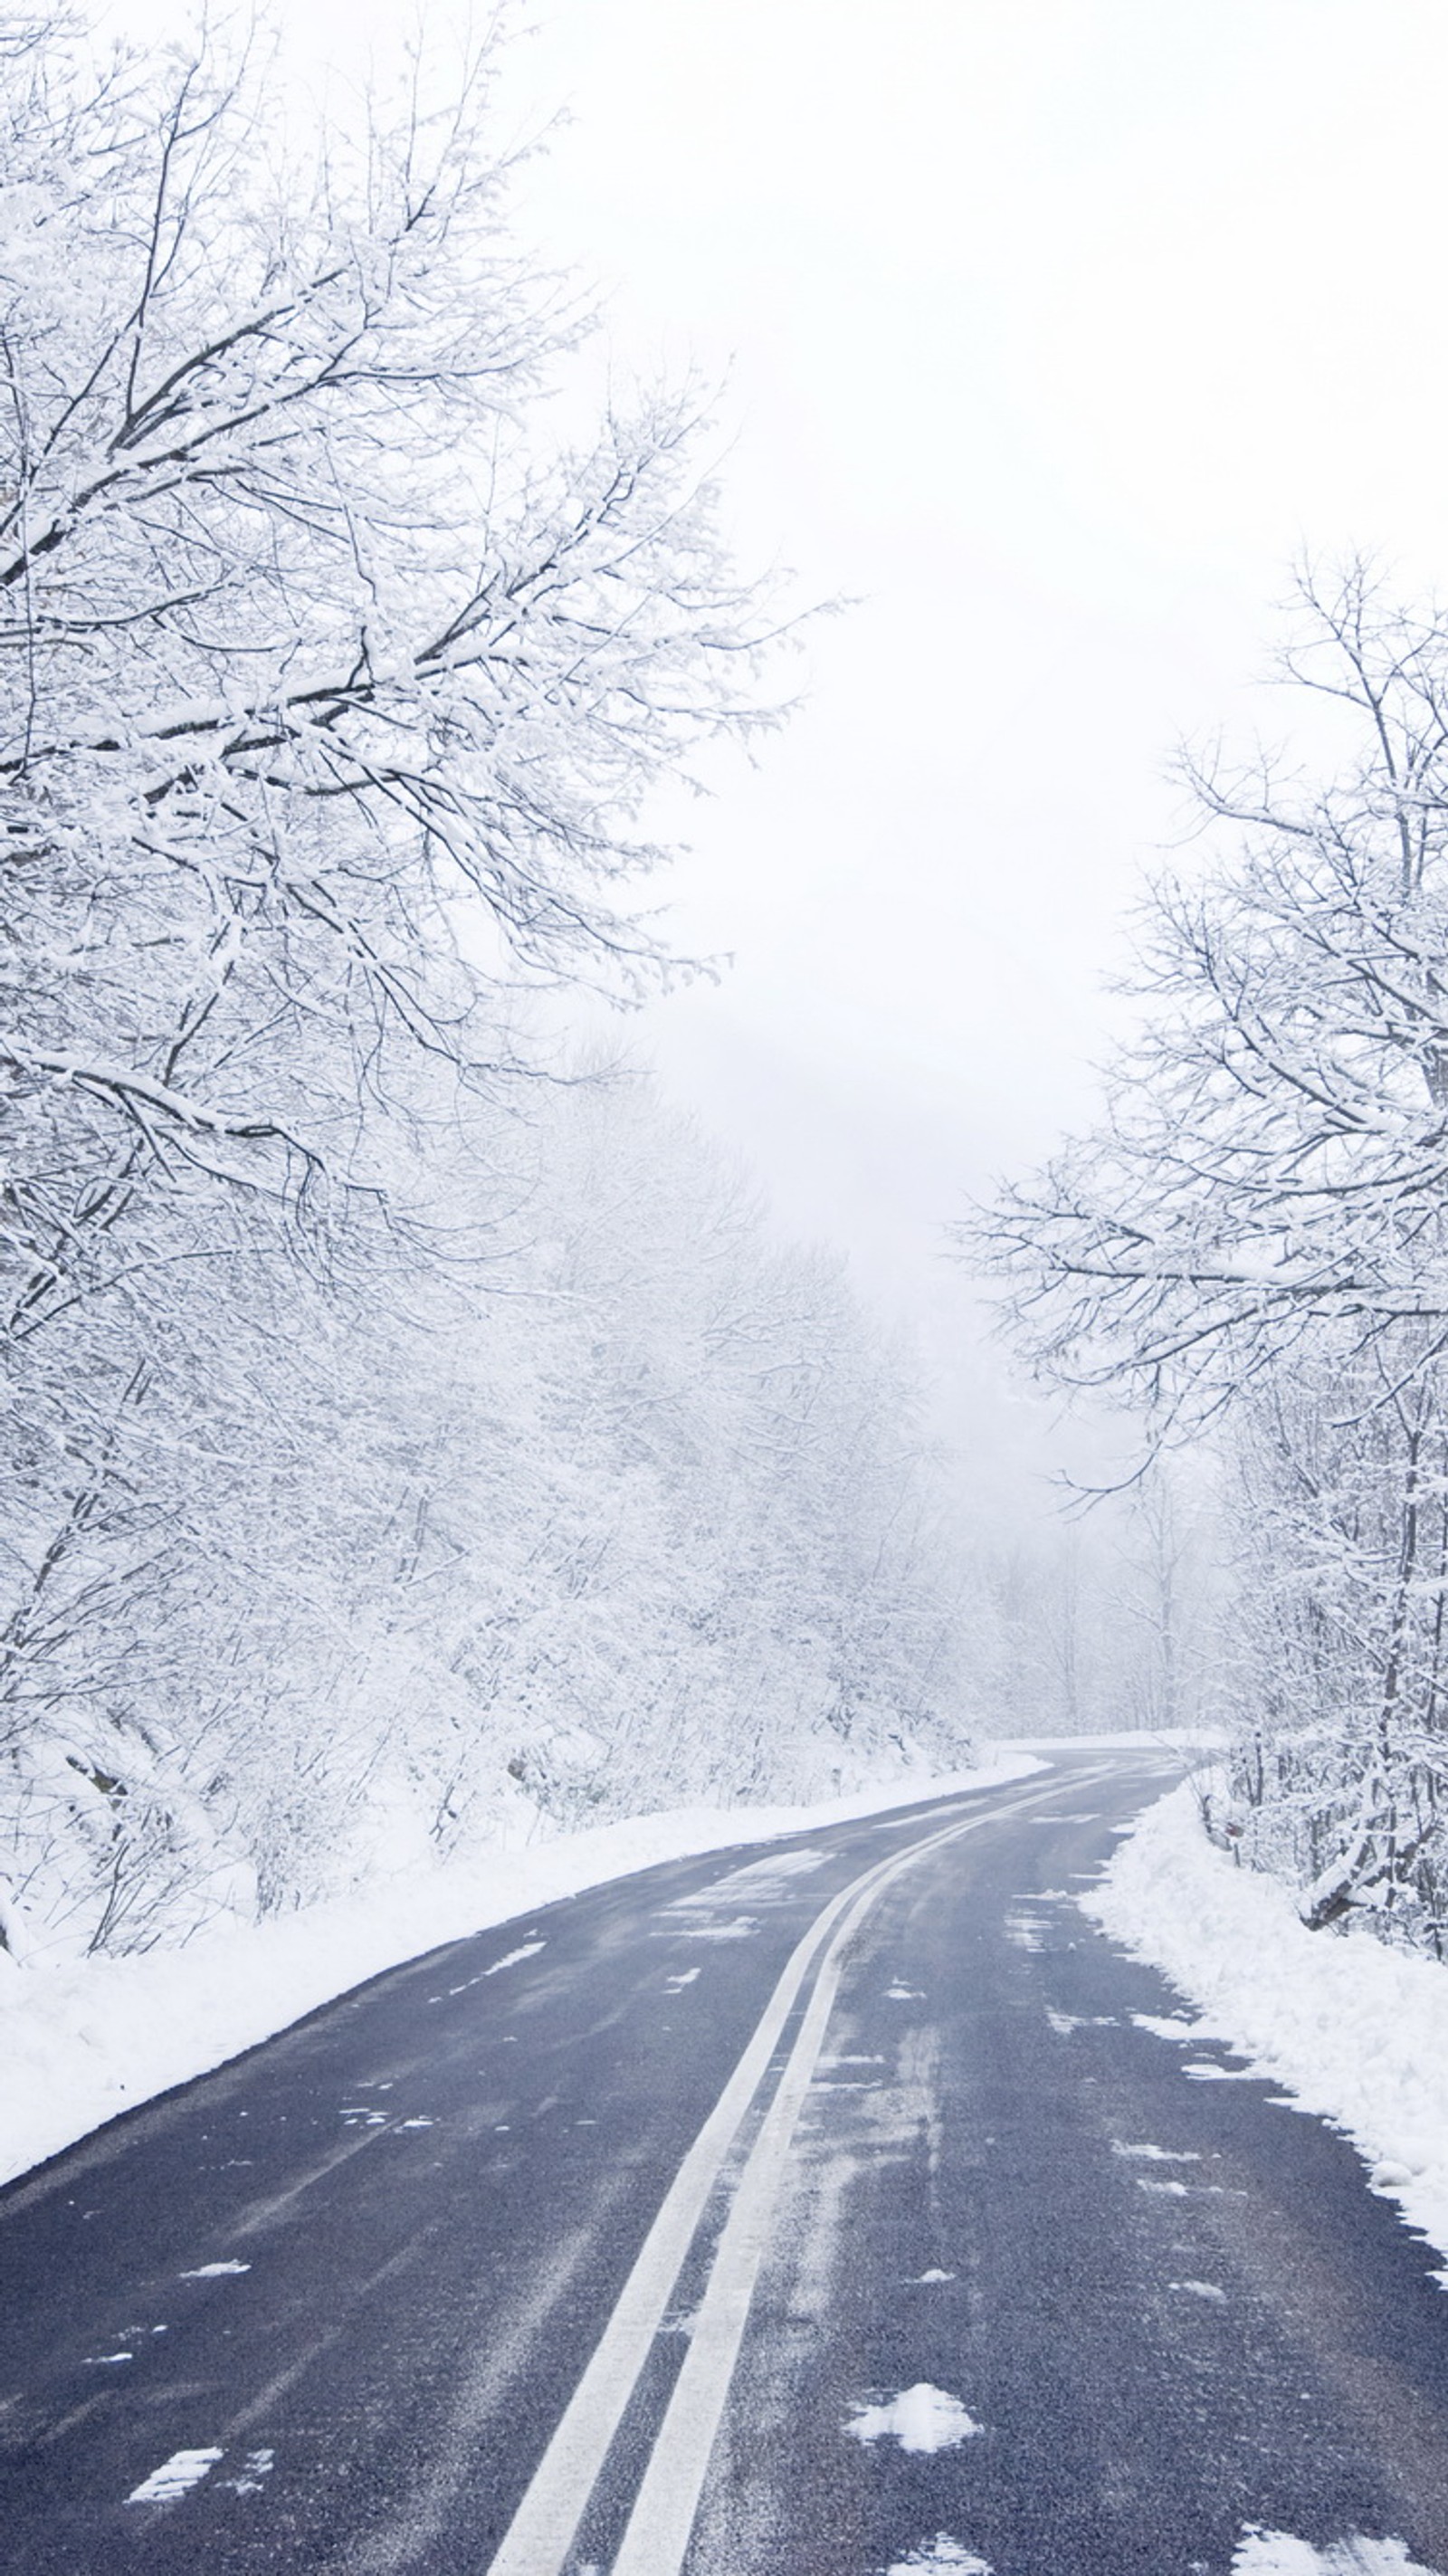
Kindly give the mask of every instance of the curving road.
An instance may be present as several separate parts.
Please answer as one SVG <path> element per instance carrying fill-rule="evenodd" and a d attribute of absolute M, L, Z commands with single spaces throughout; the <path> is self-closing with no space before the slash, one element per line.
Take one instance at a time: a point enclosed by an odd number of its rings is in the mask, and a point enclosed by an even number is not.
<path fill-rule="evenodd" d="M 0 2195 L 0 2563 L 7 2576 L 258 2576 L 265 2570 L 380 2576 L 883 2576 L 933 2566 L 1014 2576 L 1226 2576 L 1252 2527 L 1292 2535 L 1337 2569 L 1402 2566 L 1401 2558 L 1334 2556 L 1353 2535 L 1405 2542 L 1415 2565 L 1448 2571 L 1448 2308 L 1427 2256 L 1336 2137 L 1179 2028 L 1177 1999 L 1090 1929 L 1073 1896 L 1165 1774 L 1154 1758 L 1080 1754 L 1019 1785 L 640 1874 L 391 1972 L 224 2070 L 126 2118 Z"/>

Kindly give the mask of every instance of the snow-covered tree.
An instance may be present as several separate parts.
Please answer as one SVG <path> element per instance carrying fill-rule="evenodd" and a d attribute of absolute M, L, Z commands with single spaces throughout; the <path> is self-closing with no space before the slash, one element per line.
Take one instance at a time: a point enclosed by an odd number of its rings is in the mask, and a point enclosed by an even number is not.
<path fill-rule="evenodd" d="M 1434 1365 L 1448 1324 L 1448 988 L 1448 613 L 1396 610 L 1359 568 L 1333 594 L 1305 586 L 1301 639 L 1284 658 L 1290 678 L 1335 704 L 1345 745 L 1339 767 L 1319 784 L 1264 761 L 1243 773 L 1194 762 L 1188 772 L 1218 863 L 1158 884 L 1142 920 L 1143 1031 L 1112 1068 L 1106 1124 L 1029 1186 L 1008 1192 L 988 1225 L 995 1262 L 1015 1287 L 1015 1324 L 1030 1354 L 1074 1382 L 1101 1384 L 1196 1420 L 1323 1325 L 1365 1342 L 1409 1327 L 1414 1369 Z"/>
<path fill-rule="evenodd" d="M 404 1429 L 365 1381 L 441 1279 L 499 1255 L 488 1170 L 509 1157 L 504 1110 L 537 1069 L 518 1027 L 527 989 L 587 982 L 627 1000 L 669 969 L 639 887 L 664 856 L 644 830 L 643 799 L 713 739 L 767 721 L 758 674 L 774 620 L 719 547 L 692 399 L 662 394 L 615 408 L 571 447 L 549 424 L 582 324 L 567 290 L 537 272 L 508 228 L 509 158 L 490 138 L 491 41 L 434 103 L 424 66 L 355 134 L 331 134 L 308 157 L 279 146 L 266 66 L 201 46 L 108 62 L 61 23 L 16 39 L 0 99 L 0 1300 L 8 1500 L 0 1532 L 0 1728 L 21 1805 L 70 1800 L 110 1857 L 196 1842 L 180 1790 L 139 1832 L 143 1780 L 175 1768 L 165 1669 L 194 1750 L 199 1675 L 222 1692 L 226 1659 L 202 1647 L 232 1620 L 251 1726 L 309 1581 L 345 1627 L 319 1529 L 386 1527 L 415 1478 Z M 462 1219 L 446 1188 L 468 1151 L 476 1158 Z M 309 1444 L 336 1462 L 325 1495 Z"/>
<path fill-rule="evenodd" d="M 1438 1662 L 1444 1613 L 1448 1283 L 1448 612 L 1399 608 L 1359 565 L 1334 588 L 1305 582 L 1285 673 L 1330 711 L 1328 767 L 1318 781 L 1266 759 L 1235 773 L 1216 762 L 1188 764 L 1211 855 L 1200 868 L 1158 885 L 1144 919 L 1141 1032 L 1112 1068 L 1105 1122 L 975 1229 L 1008 1287 L 1014 1332 L 1047 1375 L 1140 1404 L 1156 1442 L 1217 1422 L 1237 1471 L 1237 1505 L 1260 1650 L 1244 1681 L 1255 1746 L 1240 1775 L 1256 1799 L 1290 1779 L 1308 1920 L 1333 1921 L 1350 1903 L 1402 1910 L 1435 1925 L 1446 1856 L 1437 1813 L 1448 1757 Z M 1264 1767 L 1255 1732 L 1315 1729 Z"/>
<path fill-rule="evenodd" d="M 505 222 L 509 168 L 489 144 L 489 49 L 435 113 L 420 86 L 300 169 L 267 128 L 265 74 L 200 53 L 95 69 L 85 44 L 40 32 L 12 66 L 0 113 L 0 1289 L 6 1399 L 0 1562 L 0 1948 L 131 1949 L 182 1934 L 222 1906 L 285 1908 L 400 1861 L 680 1798 L 819 1793 L 965 1748 L 960 1569 L 908 1366 L 859 1311 L 836 1264 L 779 1242 L 748 1184 L 633 1078 L 548 1059 L 537 991 L 589 985 L 626 1002 L 670 970 L 641 882 L 658 863 L 644 800 L 714 739 L 769 721 L 760 681 L 774 619 L 720 551 L 689 400 L 645 399 L 570 447 L 549 426 L 579 329 L 567 297 L 523 258 Z"/>
<path fill-rule="evenodd" d="M 467 1237 L 485 1232 L 498 1259 L 407 1272 L 405 1303 L 390 1276 L 283 1280 L 258 1267 L 236 1279 L 201 1389 L 184 1370 L 162 1371 L 129 1430 L 123 1465 L 40 1596 L 51 1625 L 12 1704 L 12 1760 L 0 1773 L 17 1940 L 118 1949 L 172 1936 L 226 1904 L 285 1906 L 349 1885 L 412 1854 L 481 1851 L 500 1830 L 562 1826 L 679 1800 L 822 1794 L 929 1761 L 959 1761 L 977 1705 L 961 1614 L 962 1566 L 906 1366 L 853 1304 L 837 1266 L 780 1244 L 746 1183 L 635 1079 L 557 1085 L 500 1141 L 496 1107 L 475 1103 L 446 1171 L 454 1220 Z"/>
<path fill-rule="evenodd" d="M 1448 1765 L 1444 1699 L 1448 1608 L 1448 1413 L 1441 1371 L 1410 1369 L 1410 1353 L 1389 1339 L 1360 1354 L 1327 1347 L 1311 1362 L 1301 1350 L 1240 1408 L 1232 1440 L 1242 1555 L 1235 1648 L 1239 1699 L 1253 1719 L 1235 1764 L 1242 1849 L 1302 1882 L 1304 1917 L 1319 1926 L 1368 1907 L 1398 1933 L 1439 1945 L 1448 1917 L 1448 1843 L 1442 1808 Z"/>

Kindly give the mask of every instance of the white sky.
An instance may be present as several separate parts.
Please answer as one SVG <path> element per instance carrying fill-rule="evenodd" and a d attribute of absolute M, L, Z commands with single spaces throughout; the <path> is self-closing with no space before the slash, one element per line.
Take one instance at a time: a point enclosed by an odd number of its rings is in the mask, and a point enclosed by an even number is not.
<path fill-rule="evenodd" d="M 1085 1107 L 1123 903 L 1179 813 L 1163 767 L 1174 737 L 1249 717 L 1242 685 L 1263 665 L 1269 614 L 1297 550 L 1380 545 L 1418 582 L 1445 562 L 1444 335 L 1439 321 L 1448 111 L 1448 13 L 1438 0 L 598 0 L 550 0 L 526 76 L 536 97 L 570 97 L 574 117 L 531 189 L 530 221 L 604 277 L 621 347 L 731 369 L 732 488 L 746 542 L 798 565 L 807 592 L 866 594 L 812 649 L 812 701 L 789 735 L 688 823 L 698 851 L 680 879 L 683 935 L 736 953 L 730 980 L 657 1013 L 650 1040 L 671 1081 L 762 1164 L 792 1221 L 851 1243 L 866 1274 L 913 1300 L 934 1262 L 934 1225 L 992 1170 L 1038 1156 Z"/>
<path fill-rule="evenodd" d="M 644 1037 L 675 1091 L 761 1167 L 790 1226 L 850 1245 L 865 1280 L 939 1329 L 938 1227 L 967 1188 L 1037 1157 L 1087 1111 L 1123 904 L 1178 812 L 1162 770 L 1174 737 L 1241 721 L 1294 553 L 1382 547 L 1410 585 L 1432 583 L 1446 558 L 1442 288 L 1448 15 L 1440 0 L 537 0 L 539 27 L 512 76 L 520 122 L 568 100 L 573 119 L 527 184 L 527 229 L 602 281 L 623 360 L 726 371 L 731 505 L 745 550 L 797 565 L 806 595 L 865 594 L 811 649 L 812 700 L 787 735 L 687 821 L 696 848 L 675 887 L 680 941 L 736 954 L 732 976 L 653 1011 Z M 385 46 L 399 15 L 391 0 L 295 1 L 280 13 L 310 49 Z M 162 0 L 119 0 L 122 23 L 166 23 Z"/>

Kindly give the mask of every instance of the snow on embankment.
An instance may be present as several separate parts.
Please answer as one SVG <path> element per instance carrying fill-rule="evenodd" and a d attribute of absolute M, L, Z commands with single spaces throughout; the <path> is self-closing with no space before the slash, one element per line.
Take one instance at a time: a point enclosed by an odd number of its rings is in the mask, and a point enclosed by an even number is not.
<path fill-rule="evenodd" d="M 699 1808 L 653 1814 L 568 1835 L 526 1850 L 482 1852 L 469 1861 L 379 1880 L 365 1896 L 333 1901 L 257 1924 L 227 1923 L 195 1936 L 178 1950 L 21 1969 L 0 1950 L 0 2182 L 11 2179 L 113 2117 L 230 2059 L 374 1975 L 438 1947 L 656 1863 L 799 1833 L 949 1793 L 1007 1782 L 1047 1767 L 1030 1755 L 1011 1755 L 978 1769 L 936 1778 L 898 1779 L 853 1796 L 810 1807 Z"/>
<path fill-rule="evenodd" d="M 1326 2117 L 1349 2137 L 1369 2164 L 1373 2188 L 1398 2202 L 1408 2223 L 1448 2257 L 1448 1969 L 1433 1961 L 1388 1949 L 1364 1929 L 1310 1932 L 1300 1923 L 1291 1891 L 1276 1879 L 1239 1867 L 1205 1838 L 1192 1786 L 1186 1783 L 1149 1809 L 1113 1858 L 1100 1885 L 1080 1900 L 1107 1933 L 1164 1973 L 1201 2012 L 1200 2032 L 1225 2041 L 1293 2095 L 1303 2109 Z"/>
<path fill-rule="evenodd" d="M 1409 2558 L 1405 2544 L 1396 2539 L 1374 2540 L 1358 2535 L 1328 2548 L 1324 2555 L 1293 2535 L 1250 2526 L 1232 2561 L 1232 2576 L 1434 2576 Z"/>

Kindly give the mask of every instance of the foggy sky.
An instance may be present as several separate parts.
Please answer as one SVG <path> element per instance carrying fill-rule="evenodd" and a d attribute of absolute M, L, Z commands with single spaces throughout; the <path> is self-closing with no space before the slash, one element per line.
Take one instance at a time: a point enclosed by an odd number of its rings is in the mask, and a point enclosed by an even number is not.
<path fill-rule="evenodd" d="M 797 564 L 806 595 L 864 594 L 812 647 L 812 699 L 788 736 L 687 823 L 698 848 L 680 883 L 685 937 L 736 952 L 732 977 L 656 1014 L 650 1042 L 671 1080 L 764 1165 L 793 1218 L 851 1243 L 868 1273 L 911 1297 L 933 1257 L 931 1227 L 995 1169 L 1036 1157 L 1088 1109 L 1123 905 L 1182 815 L 1163 768 L 1175 738 L 1287 715 L 1249 696 L 1294 555 L 1372 545 L 1427 583 L 1445 560 L 1442 336 L 1436 326 L 1448 29 L 1441 7 L 1323 0 L 683 0 L 576 0 L 552 8 L 531 83 L 571 98 L 574 118 L 529 189 L 530 218 L 605 277 L 621 347 L 731 368 L 729 477 L 746 546 Z"/>

